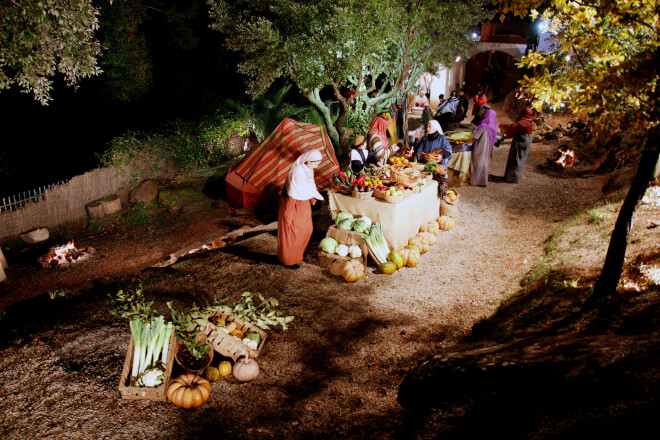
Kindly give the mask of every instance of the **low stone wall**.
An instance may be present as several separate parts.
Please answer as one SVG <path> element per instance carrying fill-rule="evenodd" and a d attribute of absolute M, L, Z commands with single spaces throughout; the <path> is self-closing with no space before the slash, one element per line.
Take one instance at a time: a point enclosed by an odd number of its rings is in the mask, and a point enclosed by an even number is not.
<path fill-rule="evenodd" d="M 41 199 L 37 202 L 28 202 L 26 206 L 15 211 L 7 211 L 0 213 L 0 240 L 18 236 L 21 233 L 29 231 L 38 227 L 46 227 L 50 228 L 60 225 L 81 220 L 87 216 L 85 204 L 112 194 L 119 194 L 121 189 L 125 189 L 130 179 L 130 173 L 124 173 L 113 167 L 108 167 L 91 171 L 79 176 L 74 177 L 66 183 L 45 191 Z M 125 202 L 126 196 L 124 191 L 123 201 Z"/>

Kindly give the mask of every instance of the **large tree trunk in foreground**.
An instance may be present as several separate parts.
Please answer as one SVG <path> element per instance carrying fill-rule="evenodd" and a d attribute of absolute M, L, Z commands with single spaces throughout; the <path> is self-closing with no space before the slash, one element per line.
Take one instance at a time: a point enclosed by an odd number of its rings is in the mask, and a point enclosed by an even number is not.
<path fill-rule="evenodd" d="M 650 184 L 656 177 L 657 166 L 660 152 L 658 145 L 657 130 L 648 140 L 642 153 L 637 171 L 630 188 L 625 198 L 613 230 L 604 265 L 600 276 L 595 285 L 594 290 L 587 302 L 586 309 L 594 306 L 596 302 L 615 292 L 622 274 L 629 233 L 632 227 L 634 214 L 638 204 L 644 195 Z"/>
<path fill-rule="evenodd" d="M 453 405 L 491 401 L 500 402 L 516 401 L 525 404 L 563 408 L 571 404 L 589 406 L 591 399 L 619 399 L 624 402 L 630 395 L 642 399 L 645 390 L 653 393 L 660 381 L 660 371 L 656 367 L 660 359 L 660 336 L 636 335 L 608 335 L 586 336 L 574 334 L 566 334 L 539 338 L 527 338 L 500 345 L 468 351 L 439 354 L 407 374 L 399 388 L 398 400 L 404 408 L 421 410 Z"/>

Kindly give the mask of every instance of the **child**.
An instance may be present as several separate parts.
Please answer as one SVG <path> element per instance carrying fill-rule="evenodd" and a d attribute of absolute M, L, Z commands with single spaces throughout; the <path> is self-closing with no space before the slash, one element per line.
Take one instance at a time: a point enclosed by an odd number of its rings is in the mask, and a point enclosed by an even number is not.
<path fill-rule="evenodd" d="M 351 168 L 354 173 L 357 173 L 365 167 L 375 166 L 382 167 L 382 165 L 377 156 L 373 153 L 366 150 L 367 140 L 363 135 L 357 135 L 353 142 L 354 146 L 351 152 L 350 157 Z"/>

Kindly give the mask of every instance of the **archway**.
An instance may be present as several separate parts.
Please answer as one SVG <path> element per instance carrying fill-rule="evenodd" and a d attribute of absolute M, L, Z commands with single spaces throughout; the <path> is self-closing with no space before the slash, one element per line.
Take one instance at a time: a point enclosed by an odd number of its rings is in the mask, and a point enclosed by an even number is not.
<path fill-rule="evenodd" d="M 517 87 L 517 83 L 522 77 L 522 72 L 515 64 L 522 54 L 517 50 L 486 50 L 475 53 L 467 62 L 465 70 L 464 83 L 464 88 L 469 95 L 473 96 L 481 85 L 487 88 L 487 95 L 489 103 L 499 100 L 503 100 L 506 95 Z M 498 68 L 501 82 L 500 90 L 495 90 L 497 82 L 495 72 Z M 485 74 L 487 66 L 493 71 Z"/>

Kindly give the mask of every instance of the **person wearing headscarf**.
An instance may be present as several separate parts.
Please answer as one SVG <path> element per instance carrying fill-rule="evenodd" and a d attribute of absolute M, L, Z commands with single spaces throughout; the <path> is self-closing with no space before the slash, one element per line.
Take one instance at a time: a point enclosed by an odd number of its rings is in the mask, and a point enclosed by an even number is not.
<path fill-rule="evenodd" d="M 449 123 L 453 121 L 459 103 L 459 99 L 456 91 L 452 91 L 450 96 L 448 100 L 444 101 L 441 105 L 439 105 L 436 113 L 435 118 L 440 124 L 444 132 L 449 127 Z"/>
<path fill-rule="evenodd" d="M 504 180 L 510 183 L 518 183 L 521 179 L 524 165 L 532 142 L 533 120 L 533 112 L 530 108 L 526 107 L 522 109 L 516 122 L 512 124 L 501 124 L 500 127 L 506 138 L 513 138 L 511 146 L 509 151 Z"/>
<path fill-rule="evenodd" d="M 370 151 L 377 156 L 381 164 L 386 164 L 390 156 L 393 152 L 398 150 L 398 147 L 394 146 L 390 146 L 390 142 L 387 136 L 387 131 L 390 124 L 390 119 L 384 114 L 376 116 L 373 120 L 367 135 L 368 145 L 369 152 Z"/>
<path fill-rule="evenodd" d="M 487 104 L 487 99 L 486 94 L 483 88 L 479 88 L 476 95 L 473 98 L 473 105 L 472 114 L 474 117 L 472 121 L 473 124 L 479 124 L 479 111 L 481 107 Z"/>
<path fill-rule="evenodd" d="M 426 126 L 426 135 L 422 136 L 421 132 L 416 133 L 416 139 L 414 143 L 414 147 L 416 151 L 416 157 L 417 161 L 422 161 L 422 153 L 428 154 L 442 149 L 442 159 L 440 163 L 445 169 L 452 154 L 452 149 L 451 145 L 445 136 L 443 131 L 438 121 L 434 119 L 428 122 Z"/>
<path fill-rule="evenodd" d="M 282 194 L 279 201 L 277 237 L 277 253 L 278 259 L 284 266 L 293 266 L 302 261 L 305 249 L 311 237 L 313 229 L 311 206 L 323 198 L 317 189 L 314 179 L 314 170 L 322 162 L 322 153 L 318 150 L 309 150 L 299 156 L 290 169 L 287 176 Z"/>
<path fill-rule="evenodd" d="M 360 172 L 363 168 L 377 166 L 382 168 L 382 164 L 376 155 L 366 150 L 367 141 L 365 137 L 361 135 L 355 136 L 354 143 L 353 141 L 354 146 L 351 152 L 350 157 L 351 170 L 355 173 Z"/>
<path fill-rule="evenodd" d="M 488 181 L 489 162 L 496 139 L 497 131 L 497 127 L 496 112 L 486 105 L 482 106 L 478 115 L 480 122 L 473 133 L 473 138 L 470 168 L 470 185 L 477 186 L 486 186 Z"/>

